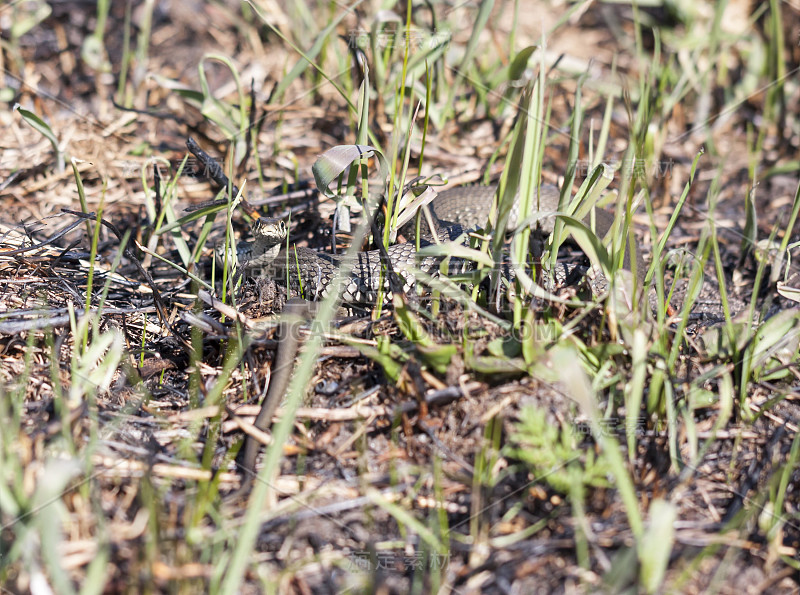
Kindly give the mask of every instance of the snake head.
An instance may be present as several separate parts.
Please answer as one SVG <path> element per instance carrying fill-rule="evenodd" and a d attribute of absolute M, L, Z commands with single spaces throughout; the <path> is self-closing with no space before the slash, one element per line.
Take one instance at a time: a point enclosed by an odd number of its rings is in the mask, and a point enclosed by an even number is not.
<path fill-rule="evenodd" d="M 261 217 L 255 220 L 252 225 L 252 234 L 255 240 L 263 246 L 270 246 L 282 243 L 286 240 L 287 234 L 287 228 L 285 222 L 281 219 Z"/>
<path fill-rule="evenodd" d="M 280 251 L 281 246 L 287 238 L 288 232 L 285 222 L 281 219 L 271 218 L 256 218 L 252 224 L 251 230 L 254 242 L 241 242 L 237 245 L 236 260 L 247 268 L 262 267 L 272 263 Z M 218 262 L 221 266 L 224 262 L 234 262 L 234 257 L 229 251 L 225 243 L 216 246 L 215 253 Z"/>

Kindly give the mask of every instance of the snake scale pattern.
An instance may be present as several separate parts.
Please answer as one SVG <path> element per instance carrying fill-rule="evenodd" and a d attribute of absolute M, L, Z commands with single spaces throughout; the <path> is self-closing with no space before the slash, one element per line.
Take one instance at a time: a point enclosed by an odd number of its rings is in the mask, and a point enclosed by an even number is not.
<path fill-rule="evenodd" d="M 288 259 L 285 251 L 286 227 L 282 221 L 273 219 L 258 219 L 253 226 L 254 242 L 239 246 L 238 257 L 248 275 L 265 276 L 279 280 L 287 278 L 286 270 L 287 262 L 290 269 L 288 277 L 295 290 L 302 288 L 307 299 L 319 299 L 325 296 L 338 269 L 342 264 L 342 257 L 328 254 L 301 247 L 291 248 Z M 442 191 L 431 203 L 431 209 L 439 241 L 454 241 L 465 238 L 464 231 L 482 227 L 487 220 L 497 186 L 465 186 Z M 348 303 L 374 303 L 380 287 L 381 271 L 381 258 L 378 250 L 358 252 L 352 273 L 343 290 L 342 299 Z M 417 269 L 434 276 L 439 273 L 441 258 L 427 256 L 419 259 L 414 241 L 390 246 L 387 250 L 393 268 L 402 278 L 405 292 L 415 285 L 413 270 Z M 559 191 L 554 185 L 542 185 L 537 207 L 542 212 L 554 212 L 558 209 Z M 595 216 L 595 228 L 600 238 L 605 235 L 613 223 L 613 215 L 597 208 Z M 548 235 L 552 230 L 555 218 L 544 216 L 539 222 L 542 232 Z M 465 264 L 451 258 L 450 273 L 460 271 Z M 420 238 L 420 246 L 430 245 L 434 240 L 428 235 Z M 509 229 L 516 225 L 515 208 L 509 218 Z M 637 271 L 643 271 L 644 267 L 640 266 Z"/>

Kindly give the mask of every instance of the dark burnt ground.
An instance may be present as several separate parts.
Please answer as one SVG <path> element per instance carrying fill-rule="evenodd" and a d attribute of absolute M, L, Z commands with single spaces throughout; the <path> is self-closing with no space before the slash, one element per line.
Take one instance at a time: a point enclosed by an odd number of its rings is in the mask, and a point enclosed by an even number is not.
<path fill-rule="evenodd" d="M 147 3 L 132 3 L 129 53 L 125 53 L 125 3 L 112 3 L 104 41 L 111 70 L 103 74 L 80 57 L 97 23 L 93 5 L 62 1 L 29 30 L 15 29 L 36 3 L 0 7 L 0 47 L 6 87 L 0 90 L 0 225 L 0 349 L 2 353 L 0 582 L 15 593 L 46 583 L 58 593 L 87 583 L 105 591 L 227 590 L 241 574 L 244 592 L 434 592 L 476 593 L 653 590 L 692 592 L 797 592 L 800 551 L 796 316 L 773 250 L 762 269 L 749 245 L 786 234 L 797 188 L 799 13 L 785 3 L 777 20 L 757 3 L 732 2 L 712 34 L 714 3 L 699 3 L 688 13 L 592 5 L 549 32 L 546 57 L 549 116 L 542 178 L 561 183 L 569 158 L 571 116 L 579 105 L 583 112 L 575 189 L 585 178 L 610 94 L 615 94 L 604 161 L 623 165 L 610 188 L 617 190 L 631 165 L 636 192 L 646 187 L 653 216 L 641 205 L 633 218 L 641 244 L 651 248 L 662 235 L 687 183 L 688 198 L 666 240 L 664 277 L 680 310 L 693 269 L 675 267 L 681 255 L 707 259 L 689 320 L 609 320 L 603 307 L 545 306 L 533 316 L 538 341 L 524 342 L 490 318 L 445 300 L 434 317 L 423 304 L 417 316 L 431 337 L 453 349 L 441 370 L 404 332 L 391 311 L 342 310 L 322 346 L 257 524 L 255 544 L 238 559 L 248 501 L 232 494 L 239 484 L 234 458 L 268 383 L 277 341 L 256 320 L 278 309 L 284 297 L 271 285 L 247 280 L 234 301 L 247 324 L 238 325 L 197 297 L 201 286 L 154 255 L 178 264 L 203 241 L 203 217 L 156 235 L 153 231 L 216 196 L 202 176 L 176 175 L 190 136 L 223 162 L 232 150 L 219 119 L 177 87 L 199 92 L 198 63 L 210 51 L 231 58 L 248 97 L 253 79 L 256 151 L 239 157 L 234 176 L 249 200 L 274 217 L 292 210 L 291 239 L 299 245 L 328 249 L 332 206 L 312 191 L 311 164 L 330 146 L 355 143 L 355 117 L 340 94 L 311 68 L 277 99 L 275 92 L 298 56 L 244 6 L 234 3 L 159 3 L 146 30 Z M 435 4 L 436 27 L 427 8 L 414 5 L 415 32 L 454 32 L 444 61 L 436 57 L 432 104 L 439 112 L 428 125 L 422 172 L 468 182 L 502 169 L 520 98 L 503 69 L 513 25 L 519 50 L 555 24 L 563 9 L 536 3 L 515 19 L 511 6 L 495 7 L 472 62 L 459 63 L 476 21 L 475 8 Z M 345 42 L 380 19 L 362 7 L 341 22 L 317 62 L 355 104 L 358 89 Z M 385 76 L 367 51 L 374 82 L 369 127 L 388 155 L 394 126 L 391 113 L 401 54 L 393 53 Z M 309 49 L 320 27 L 342 8 L 315 7 L 311 18 L 270 4 L 269 22 L 300 46 Z M 207 86 L 237 115 L 239 98 L 230 71 L 219 62 L 206 61 Z M 190 273 L 211 283 L 211 246 L 225 237 L 224 211 L 218 214 Z M 61 170 L 53 146 L 12 108 L 16 102 L 47 121 L 67 162 Z M 107 224 L 98 230 L 88 316 L 84 318 L 96 214 Z M 649 111 L 637 121 L 641 82 L 650 76 Z M 411 140 L 410 176 L 418 173 L 421 136 Z M 70 157 L 82 183 L 88 222 L 80 218 L 81 200 Z M 232 227 L 245 238 L 248 221 L 237 210 Z M 726 324 L 719 281 L 723 279 L 732 316 Z M 625 406 L 639 389 L 645 402 L 634 412 Z M 454 84 L 455 115 L 441 115 Z M 752 191 L 754 219 L 748 225 L 746 196 Z M 626 165 L 626 150 L 639 141 L 640 152 Z M 130 59 L 123 92 L 117 92 L 127 55 Z M 641 54 L 636 53 L 635 23 L 641 24 Z M 242 358 L 224 359 L 246 342 Z M 569 244 L 561 256 L 581 260 Z M 616 471 L 608 450 L 622 453 Z M 163 186 L 154 192 L 156 163 Z M 6 251 L 42 243 L 19 254 Z M 147 56 L 134 54 L 148 40 Z"/>

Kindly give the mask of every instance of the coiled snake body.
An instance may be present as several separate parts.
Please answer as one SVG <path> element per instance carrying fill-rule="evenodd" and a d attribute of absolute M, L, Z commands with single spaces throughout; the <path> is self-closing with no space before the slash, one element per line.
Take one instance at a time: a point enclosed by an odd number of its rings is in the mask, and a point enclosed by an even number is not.
<path fill-rule="evenodd" d="M 316 299 L 325 296 L 342 261 L 340 257 L 300 247 L 292 248 L 288 255 L 280 249 L 286 238 L 286 226 L 281 220 L 259 219 L 253 226 L 254 241 L 239 248 L 238 257 L 248 274 L 268 276 L 277 280 L 287 279 L 286 266 L 290 267 L 288 277 L 294 288 L 301 285 L 307 298 Z M 439 194 L 430 205 L 439 240 L 443 242 L 464 239 L 464 231 L 482 226 L 486 223 L 497 186 L 470 186 L 451 189 Z M 381 272 L 381 259 L 379 250 L 358 253 L 352 272 L 342 292 L 342 301 L 350 303 L 374 303 L 380 288 Z M 414 269 L 433 276 L 439 273 L 441 258 L 429 256 L 419 258 L 414 241 L 390 246 L 387 251 L 393 270 L 400 275 L 406 291 L 415 285 Z M 557 187 L 543 184 L 538 200 L 538 210 L 543 213 L 557 211 L 559 196 Z M 613 215 L 598 208 L 595 215 L 595 228 L 599 238 L 605 236 L 613 223 Z M 541 230 L 548 234 L 553 230 L 554 216 L 545 216 L 538 221 Z M 460 270 L 464 264 L 455 259 L 450 264 L 450 273 Z M 420 237 L 420 246 L 430 245 L 434 240 L 429 236 Z M 516 224 L 515 208 L 509 218 L 509 229 Z M 637 272 L 645 270 L 642 265 Z"/>

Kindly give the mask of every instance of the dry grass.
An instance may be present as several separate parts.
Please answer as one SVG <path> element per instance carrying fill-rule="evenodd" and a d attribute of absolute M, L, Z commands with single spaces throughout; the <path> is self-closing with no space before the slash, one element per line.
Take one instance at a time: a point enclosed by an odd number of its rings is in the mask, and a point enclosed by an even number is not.
<path fill-rule="evenodd" d="M 788 4 L 740 2 L 715 17 L 715 2 L 640 10 L 624 4 L 528 5 L 515 17 L 512 4 L 495 7 L 482 31 L 477 7 L 442 4 L 413 6 L 415 41 L 453 32 L 444 52 L 416 65 L 400 104 L 403 47 L 375 30 L 380 16 L 364 5 L 344 16 L 309 67 L 292 79 L 297 47 L 308 53 L 323 27 L 344 15 L 343 7 L 321 3 L 299 8 L 255 1 L 270 28 L 245 3 L 184 3 L 112 3 L 103 35 L 97 36 L 95 7 L 75 2 L 18 2 L 0 7 L 0 58 L 7 86 L 0 90 L 0 375 L 0 584 L 16 591 L 413 592 L 796 592 L 800 587 L 800 513 L 798 457 L 798 314 L 786 296 L 794 282 L 778 258 L 796 236 L 787 222 L 797 205 L 799 14 Z M 277 217 L 292 211 L 292 242 L 320 249 L 329 247 L 331 203 L 291 184 L 312 184 L 311 165 L 330 146 L 359 142 L 381 146 L 399 183 L 404 151 L 410 150 L 409 171 L 465 182 L 496 174 L 512 161 L 514 126 L 537 119 L 519 109 L 520 90 L 535 84 L 507 70 L 519 49 L 534 43 L 548 31 L 547 52 L 534 54 L 530 69 L 546 64 L 546 137 L 541 154 L 543 181 L 562 182 L 574 164 L 576 189 L 599 161 L 620 166 L 611 185 L 623 197 L 645 197 L 631 219 L 643 245 L 664 247 L 652 282 L 668 295 L 626 314 L 610 305 L 579 307 L 518 300 L 516 315 L 493 317 L 444 299 L 435 315 L 421 308 L 417 322 L 448 355 L 444 366 L 397 312 L 341 312 L 332 328 L 311 327 L 313 374 L 276 417 L 286 421 L 265 435 L 251 425 L 269 381 L 276 342 L 260 317 L 282 302 L 273 286 L 248 281 L 240 288 L 213 266 L 210 246 L 226 238 L 225 212 L 185 211 L 217 196 L 207 180 L 179 173 L 190 135 L 220 160 L 250 201 Z M 246 432 L 276 443 L 263 462 L 273 472 L 249 500 L 239 496 L 235 457 Z M 372 87 L 367 129 L 359 127 L 358 84 L 347 43 L 364 40 Z M 775 235 L 771 261 L 753 258 L 752 244 Z M 14 104 L 41 117 L 57 141 L 51 143 Z M 212 289 L 235 309 L 220 313 L 201 292 Z M 408 115 L 428 92 L 430 98 L 407 139 Z M 246 236 L 247 219 L 236 210 L 232 229 Z M 222 61 L 202 60 L 210 52 L 228 60 L 242 86 Z M 681 314 L 668 316 L 662 305 L 669 299 Z M 199 63 L 214 99 L 203 91 Z"/>

